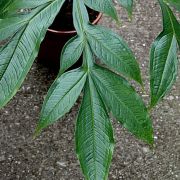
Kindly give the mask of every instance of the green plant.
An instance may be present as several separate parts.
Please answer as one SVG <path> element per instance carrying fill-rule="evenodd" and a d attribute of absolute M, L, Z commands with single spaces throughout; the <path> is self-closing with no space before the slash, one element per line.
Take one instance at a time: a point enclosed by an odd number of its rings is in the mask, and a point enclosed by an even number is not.
<path fill-rule="evenodd" d="M 124 77 L 137 81 L 141 86 L 143 85 L 138 64 L 132 52 L 122 38 L 113 32 L 103 27 L 90 24 L 88 15 L 85 4 L 93 9 L 107 14 L 117 21 L 118 19 L 116 11 L 111 0 L 103 0 L 99 1 L 87 0 L 73 0 L 73 14 L 74 26 L 77 32 L 77 36 L 68 41 L 63 50 L 61 56 L 61 67 L 58 75 L 55 81 L 49 90 L 44 102 L 40 116 L 40 120 L 36 129 L 35 135 L 39 134 L 41 130 L 45 128 L 59 119 L 70 110 L 73 105 L 82 91 L 84 92 L 83 98 L 77 120 L 76 125 L 76 150 L 84 176 L 88 179 L 107 179 L 110 164 L 113 152 L 114 144 L 113 131 L 109 116 L 110 111 L 115 118 L 135 136 L 153 146 L 153 132 L 152 123 L 146 107 L 141 98 L 130 84 Z M 65 0 L 0 0 L 0 40 L 6 40 L 4 45 L 0 47 L 0 108 L 4 107 L 15 94 L 20 87 L 32 64 L 38 53 L 39 46 L 45 35 L 46 31 L 60 10 Z M 150 108 L 154 107 L 167 93 L 171 88 L 174 81 L 177 75 L 177 66 L 178 62 L 177 53 L 180 42 L 180 26 L 168 4 L 170 4 L 180 10 L 180 4 L 179 0 L 158 0 L 162 10 L 163 22 L 163 30 L 152 45 L 150 59 L 150 75 L 151 99 Z M 133 0 L 118 0 L 119 3 L 127 9 L 129 16 L 132 15 Z M 79 58 L 83 53 L 83 64 L 80 68 L 66 72 Z M 96 64 L 95 57 L 99 59 L 102 64 Z"/>

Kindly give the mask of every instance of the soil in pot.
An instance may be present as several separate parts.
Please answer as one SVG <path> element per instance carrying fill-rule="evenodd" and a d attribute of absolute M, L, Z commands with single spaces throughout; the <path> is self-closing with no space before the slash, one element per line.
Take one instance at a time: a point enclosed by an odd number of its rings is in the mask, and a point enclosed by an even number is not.
<path fill-rule="evenodd" d="M 76 32 L 73 25 L 72 8 L 72 0 L 70 0 L 65 2 L 59 13 L 52 24 L 49 28 L 46 34 L 45 38 L 42 43 L 41 46 L 38 57 L 39 61 L 50 68 L 52 68 L 56 71 L 58 71 L 59 70 L 60 58 L 61 51 L 66 42 L 71 38 L 76 35 Z M 95 24 L 97 23 L 96 19 L 100 19 L 99 12 L 97 12 L 89 8 L 88 9 L 89 16 L 90 18 L 90 22 L 94 23 Z M 82 58 L 80 58 L 80 60 L 73 66 L 70 68 L 73 69 L 79 67 L 82 63 Z"/>

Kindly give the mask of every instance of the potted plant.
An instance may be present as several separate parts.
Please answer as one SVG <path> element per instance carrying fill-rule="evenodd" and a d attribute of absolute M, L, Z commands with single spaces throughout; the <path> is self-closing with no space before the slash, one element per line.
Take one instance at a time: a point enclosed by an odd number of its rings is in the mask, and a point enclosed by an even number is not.
<path fill-rule="evenodd" d="M 35 137 L 45 128 L 59 119 L 69 111 L 79 96 L 83 91 L 83 97 L 76 123 L 76 151 L 85 179 L 107 179 L 112 157 L 114 145 L 113 131 L 109 115 L 110 111 L 119 122 L 138 138 L 153 146 L 153 128 L 149 113 L 142 99 L 136 92 L 129 82 L 130 79 L 135 80 L 141 87 L 143 84 L 138 63 L 131 50 L 121 37 L 108 29 L 97 25 L 92 25 L 89 20 L 89 16 L 87 10 L 87 6 L 97 11 L 105 13 L 109 15 L 118 22 L 117 14 L 112 2 L 108 0 L 95 1 L 89 0 L 73 0 L 73 22 L 77 35 L 68 41 L 61 52 L 60 63 L 60 69 L 56 79 L 50 88 L 43 104 L 39 122 L 35 131 Z M 27 1 L 23 0 L 1 0 L 0 5 L 0 40 L 6 40 L 0 50 L 0 108 L 4 107 L 15 94 L 20 87 L 38 53 L 39 48 L 47 30 L 65 2 L 65 0 L 47 0 L 37 1 L 31 0 Z M 163 30 L 152 45 L 150 56 L 150 77 L 151 99 L 149 109 L 153 108 L 167 93 L 171 88 L 177 75 L 177 66 L 178 62 L 177 53 L 180 42 L 180 26 L 170 7 L 170 4 L 180 10 L 180 3 L 175 0 L 159 0 L 158 2 L 162 10 L 163 24 Z M 126 8 L 130 17 L 132 13 L 133 0 L 117 0 L 121 5 Z M 73 70 L 67 71 L 78 60 L 81 55 L 83 56 L 82 66 Z M 100 63 L 95 62 L 97 57 Z"/>

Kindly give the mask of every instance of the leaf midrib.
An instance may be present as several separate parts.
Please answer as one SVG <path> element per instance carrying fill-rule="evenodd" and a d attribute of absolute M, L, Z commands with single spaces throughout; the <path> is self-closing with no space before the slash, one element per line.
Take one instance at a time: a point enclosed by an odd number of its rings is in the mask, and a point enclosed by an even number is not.
<path fill-rule="evenodd" d="M 93 98 L 92 94 L 91 90 L 92 91 L 90 86 L 90 82 L 88 82 L 89 86 L 90 98 L 90 103 L 92 108 L 91 109 L 92 120 L 92 124 L 93 128 L 92 126 L 93 132 L 93 159 L 95 167 L 94 170 L 95 168 L 95 178 L 97 175 L 96 166 L 96 162 L 95 158 L 96 160 L 95 151 L 95 144 L 94 140 L 96 136 L 95 133 L 95 129 L 94 131 L 95 127 L 94 129 L 95 125 L 94 126 L 95 122 L 95 117 L 93 109 L 94 106 L 92 96 Z M 88 81 L 91 81 L 89 79 L 88 77 Z"/>

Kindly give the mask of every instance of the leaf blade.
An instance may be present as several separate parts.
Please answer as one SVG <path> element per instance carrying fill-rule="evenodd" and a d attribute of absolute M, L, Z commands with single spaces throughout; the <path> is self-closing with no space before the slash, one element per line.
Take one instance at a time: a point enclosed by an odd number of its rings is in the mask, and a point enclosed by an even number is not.
<path fill-rule="evenodd" d="M 67 42 L 63 48 L 61 55 L 60 66 L 61 70 L 60 68 L 60 73 L 63 73 L 64 72 L 74 64 L 80 57 L 83 51 L 85 42 L 84 43 L 84 39 L 83 37 L 75 36 L 75 37 L 71 39 Z"/>
<path fill-rule="evenodd" d="M 105 107 L 90 77 L 89 76 L 89 81 L 87 80 L 83 99 L 79 113 L 76 125 L 76 152 L 78 156 L 84 174 L 87 179 L 107 179 L 108 173 L 109 168 L 112 157 L 113 149 L 114 145 L 113 132 L 111 124 Z"/>
<path fill-rule="evenodd" d="M 161 99 L 168 93 L 171 88 L 176 78 L 177 74 L 177 67 L 178 63 L 177 52 L 177 43 L 176 38 L 172 35 L 174 34 L 169 34 L 164 36 L 158 41 L 158 42 L 155 48 L 154 47 L 154 52 L 152 49 L 151 56 L 151 70 L 150 68 L 151 74 L 151 81 L 150 79 L 151 85 L 151 107 L 155 106 L 158 102 Z"/>
<path fill-rule="evenodd" d="M 88 24 L 89 22 L 89 16 L 83 0 L 75 0 L 77 1 L 73 1 L 73 23 L 78 35 L 82 36 L 83 33 L 84 35 L 84 26 Z"/>
<path fill-rule="evenodd" d="M 36 129 L 36 133 L 37 135 L 40 131 L 56 121 L 69 111 L 76 101 L 80 94 L 84 86 L 86 79 L 86 73 L 81 69 L 77 69 L 65 73 L 56 79 L 55 81 L 50 88 L 48 92 L 44 102 L 42 108 L 40 115 L 40 119 L 38 125 Z"/>
<path fill-rule="evenodd" d="M 109 67 L 122 74 L 138 82 L 142 85 L 140 70 L 139 66 L 132 52 L 123 39 L 111 31 L 99 26 L 87 26 L 86 30 L 87 38 L 92 50 L 97 57 L 104 63 Z"/>
<path fill-rule="evenodd" d="M 177 44 L 179 44 L 180 46 L 180 26 L 172 12 L 170 8 L 164 3 L 160 0 L 159 2 L 162 10 L 163 22 L 163 30 L 152 45 L 151 49 L 150 58 L 150 81 L 151 97 L 150 108 L 154 107 L 170 90 L 176 79 L 178 70 L 178 63 L 177 50 L 178 52 Z"/>
<path fill-rule="evenodd" d="M 98 66 L 94 66 L 94 68 L 92 72 L 92 77 L 107 106 L 111 111 L 112 113 L 122 125 L 126 128 L 133 134 L 140 139 L 150 144 L 153 144 L 153 134 L 152 123 L 149 116 L 146 108 L 141 98 L 140 97 L 125 79 L 119 76 L 104 68 Z"/>
<path fill-rule="evenodd" d="M 32 9 L 37 7 L 40 6 L 44 5 L 44 4 L 52 2 L 54 0 L 27 0 L 29 1 L 25 0 L 3 0 L 1 4 L 0 5 L 0 18 L 1 16 L 4 20 L 4 18 L 13 17 L 21 15 L 20 10 L 23 9 Z"/>

